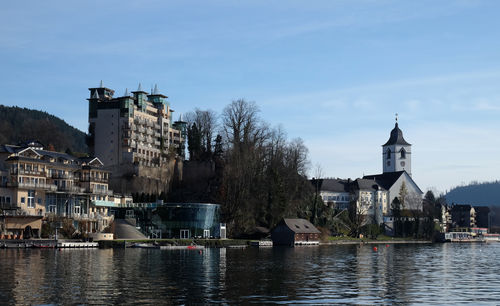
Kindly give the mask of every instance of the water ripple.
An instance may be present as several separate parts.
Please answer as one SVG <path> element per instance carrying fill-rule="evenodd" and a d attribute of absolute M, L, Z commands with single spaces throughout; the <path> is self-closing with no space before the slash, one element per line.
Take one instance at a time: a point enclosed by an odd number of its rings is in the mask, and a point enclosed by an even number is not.
<path fill-rule="evenodd" d="M 184 250 L 170 251 L 139 249 L 75 250 L 0 250 L 0 301 L 7 305 L 30 304 L 98 304 L 106 305 L 123 304 L 194 304 L 205 303 L 228 304 L 251 303 L 289 304 L 352 304 L 363 305 L 386 304 L 497 304 L 500 300 L 500 281 L 495 264 L 499 259 L 500 244 L 429 244 L 425 245 L 380 245 L 376 253 L 369 245 L 347 245 L 294 248 L 209 249 L 202 253 Z"/>

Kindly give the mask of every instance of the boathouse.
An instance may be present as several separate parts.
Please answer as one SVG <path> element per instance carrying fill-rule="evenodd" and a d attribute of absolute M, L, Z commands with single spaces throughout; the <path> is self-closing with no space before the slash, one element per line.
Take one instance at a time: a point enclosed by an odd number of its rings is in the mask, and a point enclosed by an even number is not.
<path fill-rule="evenodd" d="M 273 242 L 273 245 L 286 245 L 290 246 L 299 245 L 306 245 L 319 244 L 320 232 L 314 225 L 307 220 L 303 219 L 284 219 L 278 223 L 278 224 L 273 230 L 271 234 L 271 238 Z"/>

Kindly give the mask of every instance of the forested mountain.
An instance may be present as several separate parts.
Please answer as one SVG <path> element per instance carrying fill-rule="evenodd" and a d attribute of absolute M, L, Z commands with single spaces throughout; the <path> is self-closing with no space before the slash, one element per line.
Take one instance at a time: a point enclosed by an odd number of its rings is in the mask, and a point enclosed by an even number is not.
<path fill-rule="evenodd" d="M 452 188 L 449 192 L 445 194 L 446 199 L 449 204 L 453 203 L 460 204 L 465 204 L 489 206 L 500 206 L 500 181 L 491 182 L 479 183 L 475 182 L 465 186 L 460 186 Z"/>
<path fill-rule="evenodd" d="M 27 109 L 28 108 L 11 107 L 0 105 L 0 144 L 17 144 L 20 142 L 28 140 L 37 140 L 44 144 L 46 149 L 53 149 L 57 151 L 65 151 L 69 149 L 74 152 L 87 152 L 88 148 L 85 142 L 85 133 L 69 125 L 63 120 L 57 117 L 42 111 Z"/>

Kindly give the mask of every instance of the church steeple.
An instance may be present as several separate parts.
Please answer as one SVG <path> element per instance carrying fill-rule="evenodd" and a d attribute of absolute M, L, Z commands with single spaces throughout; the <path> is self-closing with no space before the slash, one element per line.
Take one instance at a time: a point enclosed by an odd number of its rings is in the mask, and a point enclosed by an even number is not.
<path fill-rule="evenodd" d="M 391 132 L 389 140 L 383 145 L 382 144 L 383 150 L 382 154 L 383 156 L 383 173 L 390 172 L 406 171 L 411 177 L 411 144 L 404 139 L 402 130 L 398 127 L 398 117 L 396 113 L 396 119 L 395 126 Z"/>

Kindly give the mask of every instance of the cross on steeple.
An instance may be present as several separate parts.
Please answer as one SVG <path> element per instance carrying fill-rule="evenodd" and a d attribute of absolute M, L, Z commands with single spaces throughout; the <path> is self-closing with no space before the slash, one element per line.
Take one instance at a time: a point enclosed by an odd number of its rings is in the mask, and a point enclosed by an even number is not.
<path fill-rule="evenodd" d="M 395 116 L 396 124 L 398 121 L 398 113 L 396 113 Z"/>

